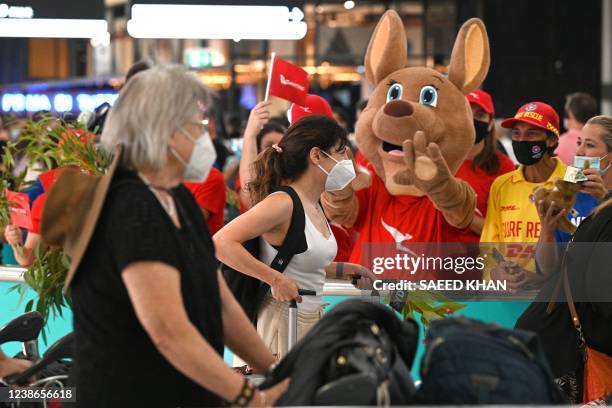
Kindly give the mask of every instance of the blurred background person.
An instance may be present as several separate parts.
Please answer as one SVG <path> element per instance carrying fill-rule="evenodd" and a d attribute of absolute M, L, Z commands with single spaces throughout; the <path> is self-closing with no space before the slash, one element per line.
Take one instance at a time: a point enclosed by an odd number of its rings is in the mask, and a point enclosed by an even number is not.
<path fill-rule="evenodd" d="M 147 70 L 151 68 L 155 65 L 152 61 L 148 59 L 144 59 L 136 62 L 130 67 L 125 76 L 125 83 L 126 83 L 135 75 L 139 73 Z"/>
<path fill-rule="evenodd" d="M 577 148 L 578 143 L 578 139 L 585 124 L 588 120 L 598 114 L 597 107 L 597 103 L 594 97 L 589 94 L 581 92 L 578 92 L 567 95 L 564 110 L 565 116 L 563 126 L 567 131 L 560 136 L 559 145 L 555 152 L 560 159 L 567 165 L 572 165 Z"/>
<path fill-rule="evenodd" d="M 279 143 L 286 129 L 275 122 L 269 123 L 271 115 L 270 110 L 272 103 L 271 101 L 262 101 L 255 105 L 251 111 L 245 128 L 239 170 L 239 175 L 234 186 L 239 195 L 239 202 L 242 213 L 251 207 L 251 198 L 245 186 L 249 184 L 251 180 L 251 165 L 256 159 L 259 153 L 274 145 Z"/>
<path fill-rule="evenodd" d="M 3 155 L 7 143 L 11 141 L 9 132 L 7 127 L 5 124 L 5 120 L 1 115 L 0 117 L 0 155 Z"/>
<path fill-rule="evenodd" d="M 194 197 L 198 205 L 201 210 L 207 225 L 209 232 L 212 234 L 216 233 L 224 224 L 224 214 L 227 198 L 227 188 L 223 174 L 213 166 L 210 171 L 206 179 L 202 182 L 190 182 L 186 181 L 182 183 L 187 187 Z"/>
<path fill-rule="evenodd" d="M 467 95 L 467 99 L 470 104 L 474 120 L 475 136 L 474 146 L 468 154 L 467 159 L 461 164 L 455 176 L 464 180 L 470 184 L 476 194 L 476 213 L 470 225 L 463 238 L 469 242 L 479 242 L 484 223 L 484 218 L 487 212 L 487 204 L 492 183 L 499 176 L 515 169 L 513 162 L 505 155 L 498 151 L 496 146 L 494 105 L 491 95 L 481 90 L 474 90 Z"/>

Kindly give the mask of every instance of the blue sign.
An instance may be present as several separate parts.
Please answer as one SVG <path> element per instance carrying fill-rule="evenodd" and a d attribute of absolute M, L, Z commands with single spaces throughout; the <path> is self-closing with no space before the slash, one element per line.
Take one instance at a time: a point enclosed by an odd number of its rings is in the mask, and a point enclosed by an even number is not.
<path fill-rule="evenodd" d="M 80 93 L 76 94 L 62 93 L 49 94 L 41 93 L 30 94 L 18 93 L 7 93 L 2 95 L 0 103 L 2 111 L 6 113 L 10 112 L 19 113 L 25 112 L 30 113 L 41 111 L 69 112 L 70 111 L 92 111 L 102 103 L 107 102 L 112 105 L 118 96 L 118 93 L 108 92 L 101 92 L 99 93 Z"/>

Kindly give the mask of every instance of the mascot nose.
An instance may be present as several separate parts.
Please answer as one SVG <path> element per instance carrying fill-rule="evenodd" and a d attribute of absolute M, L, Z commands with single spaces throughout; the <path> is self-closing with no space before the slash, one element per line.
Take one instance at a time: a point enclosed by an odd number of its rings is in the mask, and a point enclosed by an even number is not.
<path fill-rule="evenodd" d="M 384 113 L 390 116 L 395 117 L 399 117 L 410 116 L 413 114 L 414 110 L 412 106 L 409 102 L 402 100 L 394 100 L 387 103 L 384 108 Z"/>

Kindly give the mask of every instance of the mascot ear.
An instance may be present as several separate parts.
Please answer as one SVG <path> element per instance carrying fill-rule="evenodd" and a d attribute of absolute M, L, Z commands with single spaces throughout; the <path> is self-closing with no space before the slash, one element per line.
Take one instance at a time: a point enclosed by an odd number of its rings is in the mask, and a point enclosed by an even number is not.
<path fill-rule="evenodd" d="M 378 23 L 370 40 L 365 57 L 366 78 L 370 81 L 371 84 L 376 85 L 386 77 L 393 72 L 403 68 L 407 65 L 407 42 L 404 27 L 401 19 L 395 10 L 388 10 L 381 18 Z"/>
<path fill-rule="evenodd" d="M 484 24 L 480 19 L 472 18 L 464 23 L 459 32 L 452 51 L 448 79 L 460 90 L 466 94 L 480 86 L 486 77 L 490 63 L 489 43 L 487 33 Z"/>

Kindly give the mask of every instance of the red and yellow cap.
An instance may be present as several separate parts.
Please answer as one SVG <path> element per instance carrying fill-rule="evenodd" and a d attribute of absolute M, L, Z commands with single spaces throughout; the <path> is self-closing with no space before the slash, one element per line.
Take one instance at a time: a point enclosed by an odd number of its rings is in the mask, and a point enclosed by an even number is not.
<path fill-rule="evenodd" d="M 513 118 L 509 118 L 502 121 L 501 126 L 505 128 L 511 128 L 518 122 L 527 123 L 546 130 L 550 131 L 559 137 L 559 117 L 553 107 L 545 103 L 536 101 L 537 102 L 531 102 L 521 106 Z"/>

